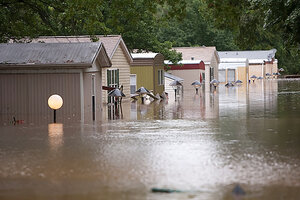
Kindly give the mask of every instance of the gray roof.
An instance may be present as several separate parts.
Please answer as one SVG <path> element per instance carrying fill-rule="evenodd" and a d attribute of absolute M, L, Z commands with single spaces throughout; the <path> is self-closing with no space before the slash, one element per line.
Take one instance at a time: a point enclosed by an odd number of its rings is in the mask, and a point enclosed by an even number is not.
<path fill-rule="evenodd" d="M 102 42 L 104 45 L 108 55 L 109 55 L 110 59 L 112 58 L 115 53 L 116 49 L 117 49 L 119 44 L 122 46 L 125 52 L 125 56 L 129 59 L 130 62 L 132 62 L 132 58 L 121 36 L 122 35 L 105 35 L 107 36 L 101 35 L 96 35 L 95 37 L 99 39 L 99 42 Z M 82 35 L 78 36 L 41 36 L 37 38 L 35 38 L 31 40 L 26 38 L 21 41 L 28 42 L 37 43 L 41 42 L 46 43 L 75 43 L 88 42 L 92 42 L 91 37 L 92 36 L 85 35 Z"/>
<path fill-rule="evenodd" d="M 74 66 L 79 65 L 81 66 L 86 65 L 90 65 L 94 62 L 98 55 L 101 49 L 103 50 L 101 42 L 93 43 L 89 42 L 87 43 L 10 43 L 0 44 L 0 65 L 20 65 L 24 66 L 32 65 L 30 66 L 39 65 L 70 65 Z M 102 56 L 106 54 L 102 52 Z M 107 58 L 103 58 L 105 59 L 100 60 L 107 60 Z"/>
<path fill-rule="evenodd" d="M 275 58 L 276 49 L 273 49 L 269 50 L 262 50 L 244 51 L 218 51 L 219 56 L 221 59 L 224 58 L 248 58 L 249 60 L 253 59 L 262 59 L 267 61 L 271 61 L 274 57 Z"/>
<path fill-rule="evenodd" d="M 164 72 L 164 76 L 173 80 L 181 82 L 185 80 L 181 78 L 173 75 L 166 72 Z"/>

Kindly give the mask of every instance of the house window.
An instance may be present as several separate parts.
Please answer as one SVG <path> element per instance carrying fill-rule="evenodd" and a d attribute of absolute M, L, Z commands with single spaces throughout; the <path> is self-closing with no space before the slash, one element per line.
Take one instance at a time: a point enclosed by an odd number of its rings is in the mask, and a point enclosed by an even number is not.
<path fill-rule="evenodd" d="M 163 70 L 158 70 L 158 85 L 163 85 L 164 83 L 164 74 Z"/>
<path fill-rule="evenodd" d="M 210 67 L 210 80 L 211 82 L 214 78 L 214 68 L 212 67 Z"/>
<path fill-rule="evenodd" d="M 117 88 L 119 87 L 119 69 L 107 69 L 107 86 Z M 114 98 L 112 97 L 108 97 L 108 103 L 114 103 Z"/>
<path fill-rule="evenodd" d="M 230 82 L 234 82 L 235 80 L 235 69 L 228 69 L 227 72 L 227 81 Z"/>
<path fill-rule="evenodd" d="M 107 86 L 117 88 L 119 87 L 119 69 L 107 69 Z"/>
<path fill-rule="evenodd" d="M 136 74 L 130 74 L 130 92 L 131 94 L 135 94 L 136 88 Z"/>

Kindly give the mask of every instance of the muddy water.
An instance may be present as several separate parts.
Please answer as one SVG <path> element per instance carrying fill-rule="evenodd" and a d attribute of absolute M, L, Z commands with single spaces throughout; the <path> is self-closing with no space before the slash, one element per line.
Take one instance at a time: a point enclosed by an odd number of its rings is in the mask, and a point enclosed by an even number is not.
<path fill-rule="evenodd" d="M 197 96 L 192 88 L 185 88 L 183 95 L 174 100 L 174 94 L 169 91 L 169 100 L 161 103 L 155 102 L 146 104 L 123 102 L 122 113 L 117 120 L 108 120 L 109 113 L 105 110 L 102 122 L 90 124 L 39 124 L 2 125 L 0 131 L 0 199 L 213 199 L 240 199 L 232 194 L 233 189 L 238 183 L 246 193 L 243 199 L 300 199 L 300 81 L 267 80 L 250 84 L 248 89 L 244 86 L 228 88 L 221 86 L 215 92 L 205 92 L 201 90 Z M 153 187 L 179 190 L 180 192 L 168 194 L 150 192 Z"/>

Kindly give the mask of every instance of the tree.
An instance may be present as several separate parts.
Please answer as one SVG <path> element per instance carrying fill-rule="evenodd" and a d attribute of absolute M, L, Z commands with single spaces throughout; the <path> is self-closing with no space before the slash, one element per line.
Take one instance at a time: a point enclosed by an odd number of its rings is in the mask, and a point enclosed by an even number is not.
<path fill-rule="evenodd" d="M 207 11 L 207 7 L 206 3 L 200 0 L 188 0 L 187 3 L 187 9 L 185 18 L 180 20 L 176 19 L 171 19 L 160 27 L 158 34 L 159 39 L 162 41 L 168 40 L 172 42 L 174 46 L 203 46 L 201 45 L 210 46 L 216 46 L 218 50 L 230 50 L 237 49 L 237 47 L 234 43 L 234 39 L 233 34 L 230 30 L 224 30 L 215 28 L 213 22 L 213 17 Z"/>
<path fill-rule="evenodd" d="M 287 73 L 300 73 L 300 51 L 299 47 L 300 41 L 300 1 L 294 0 L 263 0 L 259 1 L 251 0 L 206 0 L 209 10 L 215 18 L 214 22 L 217 27 L 229 29 L 233 30 L 235 37 L 236 44 L 242 49 L 246 49 L 250 50 L 275 48 L 278 50 L 276 56 L 279 61 L 279 67 L 285 68 Z"/>
<path fill-rule="evenodd" d="M 142 49 L 148 51 L 158 51 L 165 54 L 168 59 L 174 60 L 178 59 L 178 54 L 168 50 L 170 43 L 158 42 L 156 31 L 160 21 L 172 17 L 180 16 L 185 10 L 185 0 L 2 0 L 0 4 L 0 13 L 1 21 L 0 42 L 7 42 L 10 38 L 17 39 L 28 37 L 34 37 L 42 35 L 95 35 L 122 34 L 126 43 L 130 49 Z M 159 17 L 156 15 L 158 8 L 164 6 L 166 14 Z"/>

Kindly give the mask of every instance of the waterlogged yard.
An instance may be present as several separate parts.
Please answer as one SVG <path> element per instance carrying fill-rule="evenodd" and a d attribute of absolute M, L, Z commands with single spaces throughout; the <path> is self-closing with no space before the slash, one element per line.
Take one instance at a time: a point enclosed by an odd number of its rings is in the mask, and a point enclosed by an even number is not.
<path fill-rule="evenodd" d="M 43 124 L 1 124 L 0 131 L 0 199 L 163 199 L 235 199 L 231 191 L 238 183 L 245 192 L 244 199 L 300 199 L 300 80 L 267 80 L 250 83 L 248 90 L 245 86 L 227 88 L 221 85 L 216 92 L 205 92 L 201 90 L 197 96 L 192 88 L 184 91 L 184 96 L 175 101 L 171 92 L 168 101 L 143 104 L 126 102 L 122 103 L 123 119 L 109 120 L 106 111 L 103 121 L 92 124 L 71 123 Z M 151 193 L 153 187 L 179 190 L 174 193 Z"/>

